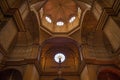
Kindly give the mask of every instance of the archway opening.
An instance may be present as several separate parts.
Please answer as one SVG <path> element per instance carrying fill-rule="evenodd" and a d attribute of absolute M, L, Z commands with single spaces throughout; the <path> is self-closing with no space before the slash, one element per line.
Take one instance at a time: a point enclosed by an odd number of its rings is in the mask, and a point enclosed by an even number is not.
<path fill-rule="evenodd" d="M 98 80 L 120 80 L 120 74 L 118 74 L 112 71 L 108 70 L 101 70 L 103 71 L 99 72 L 98 76 Z"/>
<path fill-rule="evenodd" d="M 0 80 L 23 80 L 23 78 L 21 72 L 17 70 L 13 69 L 6 69 L 8 70 L 0 71 Z"/>

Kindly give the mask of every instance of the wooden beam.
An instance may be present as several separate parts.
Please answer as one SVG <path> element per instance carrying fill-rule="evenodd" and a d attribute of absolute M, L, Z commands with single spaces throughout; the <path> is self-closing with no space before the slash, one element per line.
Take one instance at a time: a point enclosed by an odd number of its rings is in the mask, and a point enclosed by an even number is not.
<path fill-rule="evenodd" d="M 34 64 L 36 59 L 22 59 L 18 60 L 15 60 L 11 61 L 13 60 L 9 60 L 3 61 L 2 65 L 3 63 L 3 65 L 12 66 L 18 66 L 30 64 Z"/>
<path fill-rule="evenodd" d="M 86 64 L 90 64 L 101 65 L 114 65 L 115 64 L 115 60 L 114 59 L 106 60 L 101 59 L 103 60 L 95 59 L 85 59 Z"/>
<path fill-rule="evenodd" d="M 2 10 L 5 15 L 6 13 L 9 9 L 9 4 L 8 6 L 7 0 L 0 0 L 0 4 L 1 10 Z"/>
<path fill-rule="evenodd" d="M 42 71 L 41 76 L 58 76 L 58 72 L 43 72 Z M 77 72 L 62 72 L 62 76 L 79 76 L 79 73 Z"/>

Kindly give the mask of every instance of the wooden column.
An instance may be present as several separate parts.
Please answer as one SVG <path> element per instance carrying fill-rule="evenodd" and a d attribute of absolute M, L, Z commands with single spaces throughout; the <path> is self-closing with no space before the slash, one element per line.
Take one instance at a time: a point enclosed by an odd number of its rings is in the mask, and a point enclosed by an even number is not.
<path fill-rule="evenodd" d="M 39 80 L 39 76 L 37 71 L 34 65 L 27 65 L 24 75 L 23 80 Z"/>

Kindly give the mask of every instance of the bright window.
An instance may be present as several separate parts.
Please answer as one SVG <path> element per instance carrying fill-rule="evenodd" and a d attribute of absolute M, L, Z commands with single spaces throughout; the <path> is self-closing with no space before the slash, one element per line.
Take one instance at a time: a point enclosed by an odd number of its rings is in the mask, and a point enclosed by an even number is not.
<path fill-rule="evenodd" d="M 45 18 L 47 21 L 47 22 L 51 23 L 53 21 L 49 18 L 51 17 L 46 16 Z"/>
<path fill-rule="evenodd" d="M 64 22 L 60 21 L 55 24 L 58 26 L 63 26 L 64 24 Z"/>
<path fill-rule="evenodd" d="M 58 53 L 54 56 L 54 60 L 58 63 L 60 63 L 61 60 L 61 63 L 65 61 L 65 57 L 64 54 L 60 53 Z"/>
<path fill-rule="evenodd" d="M 72 23 L 75 19 L 77 17 L 74 16 L 70 18 L 69 22 Z"/>

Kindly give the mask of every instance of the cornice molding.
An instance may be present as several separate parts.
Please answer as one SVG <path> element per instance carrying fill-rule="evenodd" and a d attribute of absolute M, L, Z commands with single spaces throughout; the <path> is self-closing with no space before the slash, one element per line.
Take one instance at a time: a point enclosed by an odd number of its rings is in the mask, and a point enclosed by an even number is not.
<path fill-rule="evenodd" d="M 20 31 L 26 31 L 25 28 L 25 26 L 22 19 L 20 12 L 18 8 L 10 8 L 10 7 L 7 2 L 6 0 L 0 0 L 0 6 L 3 12 L 6 17 L 10 17 L 13 18 L 17 26 L 19 32 Z"/>
<path fill-rule="evenodd" d="M 103 30 L 104 26 L 105 25 L 107 21 L 109 16 L 115 16 L 119 13 L 120 7 L 120 0 L 115 0 L 113 6 L 109 7 L 103 7 L 101 6 L 103 10 L 102 11 L 101 15 L 98 22 L 96 30 Z"/>

